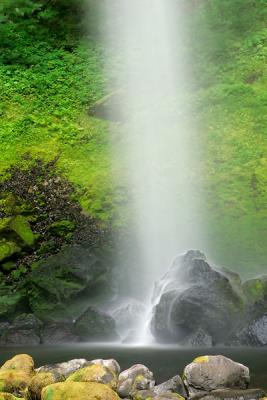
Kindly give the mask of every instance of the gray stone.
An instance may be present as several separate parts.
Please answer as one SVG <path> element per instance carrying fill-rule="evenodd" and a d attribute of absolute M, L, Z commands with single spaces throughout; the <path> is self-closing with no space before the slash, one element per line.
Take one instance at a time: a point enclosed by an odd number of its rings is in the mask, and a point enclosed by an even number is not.
<path fill-rule="evenodd" d="M 168 392 L 176 393 L 184 397 L 187 397 L 187 393 L 183 382 L 180 376 L 178 375 L 175 376 L 169 380 L 161 384 L 154 387 L 153 390 L 157 395 L 162 395 L 160 394 L 170 391 Z"/>
<path fill-rule="evenodd" d="M 153 374 L 147 367 L 141 364 L 137 364 L 119 374 L 118 386 L 117 391 L 120 396 L 124 398 L 133 395 L 135 392 L 143 390 L 151 390 L 155 386 L 155 382 Z"/>
<path fill-rule="evenodd" d="M 237 363 L 226 357 L 220 355 L 218 356 L 205 356 L 195 359 L 191 364 L 187 365 L 184 371 L 184 382 L 189 394 L 205 391 L 208 392 L 219 389 L 247 389 L 250 381 L 249 369 L 244 365 Z"/>
<path fill-rule="evenodd" d="M 42 366 L 37 369 L 36 370 L 37 373 L 44 372 L 51 372 L 58 375 L 63 376 L 66 378 L 76 371 L 87 366 L 92 364 L 91 362 L 85 359 L 74 359 L 67 362 L 60 363 Z"/>
<path fill-rule="evenodd" d="M 103 359 L 94 359 L 96 360 L 92 360 L 91 363 L 101 365 L 115 373 L 117 375 L 119 375 L 120 371 L 120 366 L 116 360 L 112 359 L 105 360 Z"/>

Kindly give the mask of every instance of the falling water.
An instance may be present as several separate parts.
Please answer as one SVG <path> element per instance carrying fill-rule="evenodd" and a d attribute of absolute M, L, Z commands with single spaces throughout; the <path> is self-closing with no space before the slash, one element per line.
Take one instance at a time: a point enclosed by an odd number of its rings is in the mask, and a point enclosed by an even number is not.
<path fill-rule="evenodd" d="M 184 1 L 174 0 L 107 0 L 102 3 L 105 11 L 104 25 L 105 29 L 104 40 L 107 51 L 107 69 L 109 80 L 109 92 L 113 94 L 107 100 L 110 118 L 113 122 L 112 140 L 114 160 L 121 173 L 119 177 L 120 183 L 126 181 L 128 200 L 129 218 L 126 230 L 131 233 L 130 246 L 124 238 L 118 243 L 122 253 L 127 248 L 127 257 L 123 256 L 119 261 L 123 272 L 127 265 L 127 276 L 123 275 L 121 282 L 125 292 L 132 297 L 139 297 L 143 303 L 149 301 L 154 283 L 168 267 L 172 258 L 178 253 L 191 248 L 204 248 L 200 214 L 198 147 L 197 131 L 193 118 L 193 112 L 189 105 L 188 99 L 190 91 L 190 60 L 186 50 L 185 17 Z"/>

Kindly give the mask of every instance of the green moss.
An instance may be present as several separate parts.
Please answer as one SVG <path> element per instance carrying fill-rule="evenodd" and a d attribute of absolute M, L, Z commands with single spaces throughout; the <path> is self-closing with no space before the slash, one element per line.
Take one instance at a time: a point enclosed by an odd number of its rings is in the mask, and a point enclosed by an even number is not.
<path fill-rule="evenodd" d="M 7 258 L 11 256 L 16 253 L 20 252 L 21 248 L 15 243 L 11 241 L 8 241 L 4 239 L 3 238 L 0 242 L 0 261 L 2 261 Z"/>
<path fill-rule="evenodd" d="M 9 226 L 11 219 L 10 217 L 5 217 L 7 218 L 1 218 L 0 221 L 0 232 L 4 230 Z"/>
<path fill-rule="evenodd" d="M 50 226 L 49 230 L 54 234 L 57 236 L 61 236 L 63 237 L 70 238 L 75 228 L 75 224 L 73 221 L 67 220 L 60 220 L 62 221 L 57 221 L 50 225 Z"/>
<path fill-rule="evenodd" d="M 18 235 L 22 240 L 25 244 L 30 246 L 34 244 L 35 238 L 34 234 L 31 229 L 30 225 L 28 221 L 25 217 L 21 216 L 16 216 L 11 220 L 10 225 L 9 225 L 12 230 L 18 234 Z"/>

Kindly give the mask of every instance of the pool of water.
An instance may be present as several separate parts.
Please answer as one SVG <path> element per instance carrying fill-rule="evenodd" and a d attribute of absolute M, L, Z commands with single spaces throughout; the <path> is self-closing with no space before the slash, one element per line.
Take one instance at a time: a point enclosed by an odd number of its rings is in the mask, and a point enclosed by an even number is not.
<path fill-rule="evenodd" d="M 97 358 L 115 358 L 120 364 L 122 369 L 125 369 L 136 363 L 142 363 L 149 367 L 154 373 L 157 383 L 160 383 L 178 374 L 182 374 L 184 367 L 196 357 L 201 355 L 212 354 L 222 354 L 236 361 L 244 364 L 250 368 L 251 376 L 251 387 L 255 388 L 259 387 L 267 390 L 267 349 L 230 348 L 196 349 L 190 349 L 174 347 L 159 346 L 153 347 L 108 345 L 98 344 L 81 344 L 77 345 L 69 344 L 71 345 L 57 346 L 15 347 L 8 347 L 0 348 L 0 362 L 1 364 L 6 360 L 19 353 L 26 353 L 31 355 L 35 360 L 36 366 L 66 361 L 75 358 L 85 358 L 89 360 Z"/>

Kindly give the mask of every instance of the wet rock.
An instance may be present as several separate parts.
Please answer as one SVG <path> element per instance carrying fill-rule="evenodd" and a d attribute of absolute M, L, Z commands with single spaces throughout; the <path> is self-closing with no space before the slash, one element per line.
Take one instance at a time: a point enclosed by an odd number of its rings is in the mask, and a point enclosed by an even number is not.
<path fill-rule="evenodd" d="M 76 334 L 75 336 L 74 328 L 74 324 L 70 323 L 47 323 L 44 327 L 41 332 L 41 340 L 43 344 L 54 344 L 67 343 L 78 342 L 79 340 L 78 336 Z"/>
<path fill-rule="evenodd" d="M 0 341 L 1 344 L 18 345 L 40 345 L 40 331 L 42 324 L 42 322 L 32 314 L 22 314 L 17 317 L 13 321 L 12 325 L 9 324 L 4 330 L 1 336 Z"/>
<path fill-rule="evenodd" d="M 99 383 L 85 382 L 65 382 L 61 383 L 58 383 L 45 387 L 42 392 L 41 400 L 76 400 L 78 395 L 79 400 L 119 400 L 118 395 L 109 387 L 105 385 Z"/>
<path fill-rule="evenodd" d="M 87 291 L 87 299 L 90 299 L 93 295 L 99 291 L 104 291 L 110 269 L 104 258 L 97 252 L 81 246 L 73 246 L 65 249 L 58 253 L 34 264 L 34 269 L 29 275 L 27 279 L 27 284 L 31 293 L 29 300 L 30 306 L 34 314 L 42 320 L 47 321 L 65 322 L 67 320 L 76 318 L 79 304 L 80 296 Z"/>
<path fill-rule="evenodd" d="M 116 331 L 116 326 L 115 322 L 113 318 L 107 314 L 97 309 L 92 307 L 88 307 L 86 311 L 76 320 L 75 325 L 75 332 L 77 336 L 86 341 L 114 341 L 120 339 Z"/>
<path fill-rule="evenodd" d="M 154 387 L 153 390 L 157 395 L 161 395 L 163 392 L 163 394 L 169 391 L 169 392 L 176 393 L 182 396 L 183 397 L 187 397 L 187 393 L 183 382 L 180 376 L 178 375 L 175 376 L 169 380 L 161 384 Z"/>
<path fill-rule="evenodd" d="M 147 367 L 141 364 L 137 364 L 126 370 L 120 373 L 118 383 L 117 391 L 120 396 L 124 398 L 130 396 L 134 393 L 141 390 L 150 390 L 155 386 L 155 382 L 153 374 Z"/>
<path fill-rule="evenodd" d="M 212 391 L 208 393 L 202 394 L 196 394 L 191 397 L 192 400 L 204 399 L 207 400 L 257 400 L 265 398 L 265 393 L 263 390 L 259 389 L 236 390 L 230 389 L 225 389 L 223 390 L 218 390 Z"/>
<path fill-rule="evenodd" d="M 213 345 L 213 340 L 211 335 L 203 330 L 204 329 L 199 329 L 187 336 L 183 344 L 189 347 L 203 347 L 201 348 L 208 347 L 212 347 Z"/>
<path fill-rule="evenodd" d="M 236 333 L 236 336 L 233 340 L 233 343 L 236 338 L 236 344 L 241 345 L 256 347 L 260 347 L 267 346 L 267 314 L 260 317 L 255 319 L 244 326 L 241 330 Z"/>
<path fill-rule="evenodd" d="M 157 285 L 155 290 L 154 297 L 155 305 L 151 324 L 152 332 L 158 341 L 166 342 L 183 343 L 187 338 L 197 345 L 202 342 L 207 345 L 216 344 L 222 344 L 235 328 L 240 318 L 242 317 L 244 308 L 244 302 L 242 297 L 225 273 L 220 272 L 211 267 L 207 262 L 204 255 L 198 251 L 189 251 L 185 255 L 177 257 L 174 261 L 169 271 Z"/>
<path fill-rule="evenodd" d="M 50 372 L 57 375 L 63 376 L 66 378 L 76 371 L 87 366 L 91 364 L 91 362 L 85 359 L 74 359 L 66 362 L 42 366 L 37 369 L 36 370 L 37 373 L 46 372 Z"/>
<path fill-rule="evenodd" d="M 150 399 L 159 400 L 184 400 L 184 398 L 178 394 L 176 393 L 172 393 L 171 391 L 161 392 L 161 394 L 157 394 L 154 390 L 143 390 L 135 393 L 134 392 L 133 399 L 136 400 L 152 400 Z"/>
<path fill-rule="evenodd" d="M 113 389 L 114 390 L 116 389 L 117 385 L 117 377 L 115 373 L 102 365 L 96 364 L 92 364 L 78 370 L 72 374 L 67 378 L 67 382 L 94 382 L 101 383 L 107 385 Z"/>
<path fill-rule="evenodd" d="M 195 359 L 191 364 L 187 365 L 184 371 L 184 383 L 190 395 L 201 391 L 208 392 L 219 389 L 247 389 L 250 381 L 249 369 L 243 365 L 235 362 L 230 359 L 223 356 L 203 356 Z"/>
<path fill-rule="evenodd" d="M 21 354 L 15 356 L 9 360 L 4 363 L 0 370 L 0 392 L 7 392 L 19 397 L 23 397 L 29 384 L 34 372 L 34 363 L 33 358 L 26 354 Z"/>

